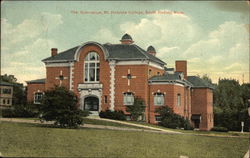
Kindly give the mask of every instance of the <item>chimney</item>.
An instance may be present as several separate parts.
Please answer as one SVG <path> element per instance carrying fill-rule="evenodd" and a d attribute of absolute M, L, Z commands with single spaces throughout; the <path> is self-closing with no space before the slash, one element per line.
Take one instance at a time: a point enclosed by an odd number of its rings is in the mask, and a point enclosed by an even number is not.
<path fill-rule="evenodd" d="M 185 60 L 180 60 L 175 62 L 175 66 L 176 72 L 183 72 L 185 80 L 186 78 L 187 80 L 187 61 Z"/>
<path fill-rule="evenodd" d="M 147 52 L 152 55 L 155 56 L 156 55 L 156 51 L 154 47 L 153 46 L 149 46 L 147 49 Z"/>
<path fill-rule="evenodd" d="M 51 55 L 52 57 L 56 55 L 57 55 L 57 50 L 58 52 L 57 48 L 51 48 Z"/>

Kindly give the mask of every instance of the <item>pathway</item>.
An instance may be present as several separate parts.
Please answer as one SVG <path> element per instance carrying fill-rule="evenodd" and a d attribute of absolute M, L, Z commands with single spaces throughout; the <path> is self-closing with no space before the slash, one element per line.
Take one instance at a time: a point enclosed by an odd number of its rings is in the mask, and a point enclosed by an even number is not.
<path fill-rule="evenodd" d="M 133 128 L 119 127 L 111 126 L 101 125 L 85 124 L 83 125 L 81 125 L 81 127 L 88 128 L 105 129 L 115 130 L 130 131 L 141 131 L 146 132 L 161 133 L 181 133 L 179 132 L 174 132 L 170 131 L 170 132 L 168 130 L 164 131 L 154 130 L 156 129 L 143 129 Z M 14 122 L 25 123 L 42 124 L 52 124 L 55 122 L 51 121 L 48 121 L 41 123 L 40 120 L 31 120 L 27 119 L 13 118 L 0 118 L 0 121 L 5 121 Z M 143 127 L 141 126 L 136 126 L 139 127 Z M 106 118 L 105 120 L 107 120 Z"/>

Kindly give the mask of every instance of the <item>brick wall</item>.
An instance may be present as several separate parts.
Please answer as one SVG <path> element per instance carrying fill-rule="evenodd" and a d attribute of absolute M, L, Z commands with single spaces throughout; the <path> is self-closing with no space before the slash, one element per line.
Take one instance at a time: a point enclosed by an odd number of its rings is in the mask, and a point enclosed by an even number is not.
<path fill-rule="evenodd" d="M 59 86 L 60 82 L 60 80 L 55 78 L 58 78 L 60 75 L 62 70 L 62 75 L 65 77 L 67 77 L 67 79 L 62 80 L 62 84 L 61 85 L 67 88 L 68 89 L 69 89 L 70 75 L 70 68 L 68 67 L 47 67 L 46 70 L 46 80 L 45 89 L 47 90 L 55 87 L 55 85 Z"/>
<path fill-rule="evenodd" d="M 34 93 L 37 92 L 44 92 L 45 90 L 45 84 L 39 83 L 38 85 L 37 83 L 35 84 L 29 83 L 31 84 L 27 84 L 27 100 L 28 102 L 32 102 L 33 104 L 34 98 Z"/>
<path fill-rule="evenodd" d="M 104 84 L 103 85 L 102 98 L 102 109 L 106 109 L 109 108 L 110 102 L 110 69 L 109 64 L 106 60 L 105 62 L 104 52 L 97 46 L 92 44 L 84 46 L 84 49 L 81 50 L 78 62 L 75 62 L 73 72 L 73 90 L 80 98 L 80 95 L 77 89 L 79 83 L 84 83 L 84 60 L 87 54 L 92 51 L 97 53 L 99 55 L 100 59 L 100 83 Z M 107 96 L 107 103 L 104 103 L 105 98 L 103 97 Z"/>
<path fill-rule="evenodd" d="M 213 126 L 213 95 L 212 90 L 211 90 L 207 88 L 196 88 L 192 90 L 192 95 L 191 93 L 192 99 L 192 110 L 191 108 L 192 114 L 201 114 L 200 130 L 210 130 Z"/>
<path fill-rule="evenodd" d="M 176 72 L 183 72 L 184 74 L 184 78 L 187 79 L 187 61 L 177 61 L 175 62 Z"/>
<path fill-rule="evenodd" d="M 182 116 L 184 116 L 185 96 L 184 89 L 186 89 L 182 86 L 171 84 L 154 84 L 149 86 L 150 90 L 149 88 L 150 96 L 149 95 L 150 103 L 150 123 L 156 123 L 155 120 L 155 115 L 157 115 L 157 113 L 155 113 L 155 110 L 162 106 L 155 106 L 154 103 L 154 93 L 159 92 L 165 94 L 164 97 L 165 102 L 164 103 L 165 106 L 168 106 L 173 109 L 174 112 Z M 177 104 L 177 94 L 180 94 L 181 96 L 181 104 L 179 107 Z"/>

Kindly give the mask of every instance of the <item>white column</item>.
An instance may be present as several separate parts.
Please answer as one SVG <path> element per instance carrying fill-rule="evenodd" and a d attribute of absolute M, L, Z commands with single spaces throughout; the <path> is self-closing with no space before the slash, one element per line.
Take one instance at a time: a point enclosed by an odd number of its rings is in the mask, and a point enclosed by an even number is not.
<path fill-rule="evenodd" d="M 70 78 L 69 85 L 70 83 L 69 87 L 71 87 L 68 89 L 73 90 L 73 72 L 74 66 L 73 68 L 74 64 L 72 61 L 70 64 Z"/>
<path fill-rule="evenodd" d="M 109 62 L 110 68 L 110 102 L 111 100 L 110 105 L 110 110 L 113 111 L 114 111 L 115 97 L 115 61 L 113 60 Z"/>

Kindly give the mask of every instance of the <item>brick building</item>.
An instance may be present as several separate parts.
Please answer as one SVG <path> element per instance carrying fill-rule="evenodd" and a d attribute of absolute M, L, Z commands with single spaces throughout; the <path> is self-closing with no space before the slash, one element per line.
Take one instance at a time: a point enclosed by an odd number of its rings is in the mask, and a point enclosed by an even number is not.
<path fill-rule="evenodd" d="M 44 91 L 54 87 L 56 85 L 63 86 L 74 92 L 79 98 L 79 108 L 90 110 L 93 115 L 98 115 L 98 112 L 108 109 L 113 110 L 125 110 L 127 106 L 132 105 L 135 97 L 139 97 L 144 100 L 146 107 L 145 115 L 141 118 L 150 123 L 157 123 L 159 116 L 155 113 L 155 109 L 164 106 L 168 106 L 172 108 L 174 112 L 187 118 L 192 122 L 195 127 L 204 130 L 210 130 L 213 126 L 213 105 L 212 90 L 211 86 L 201 79 L 195 76 L 188 76 L 187 71 L 187 61 L 176 61 L 175 69 L 165 67 L 166 63 L 155 56 L 157 52 L 155 51 L 154 47 L 150 46 L 145 50 L 134 43 L 130 35 L 125 34 L 120 41 L 120 44 L 102 44 L 95 42 L 87 42 L 83 44 L 59 53 L 56 48 L 51 48 L 51 56 L 43 60 L 46 67 L 46 78 L 26 82 L 28 85 L 28 92 L 27 99 L 35 103 L 39 103 Z"/>
<path fill-rule="evenodd" d="M 8 107 L 12 106 L 13 94 L 13 84 L 7 82 L 1 81 L 0 82 L 0 108 L 4 107 Z"/>

